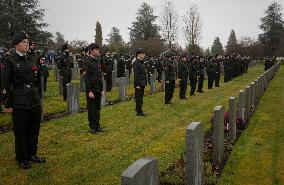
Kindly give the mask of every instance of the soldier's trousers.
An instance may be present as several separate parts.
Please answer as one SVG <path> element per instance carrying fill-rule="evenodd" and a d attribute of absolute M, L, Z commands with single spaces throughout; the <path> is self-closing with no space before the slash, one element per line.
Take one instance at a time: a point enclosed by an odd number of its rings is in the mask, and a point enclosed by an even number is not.
<path fill-rule="evenodd" d="M 208 75 L 208 89 L 212 89 L 214 81 L 214 76 L 212 75 Z"/>
<path fill-rule="evenodd" d="M 196 89 L 197 81 L 197 77 L 192 77 L 194 78 L 190 78 L 190 84 L 191 88 L 190 95 L 194 95 Z"/>
<path fill-rule="evenodd" d="M 87 106 L 88 114 L 88 118 L 90 129 L 96 129 L 100 128 L 100 119 L 101 101 L 101 96 L 102 98 L 101 92 L 95 92 L 94 94 L 94 98 L 89 98 L 88 93 L 87 91 L 86 93 Z"/>
<path fill-rule="evenodd" d="M 165 103 L 170 103 L 174 93 L 175 84 L 175 80 L 170 80 L 169 83 L 165 83 Z"/>
<path fill-rule="evenodd" d="M 106 89 L 107 91 L 111 91 L 112 87 L 112 71 L 108 72 L 107 72 L 105 76 L 106 78 Z"/>
<path fill-rule="evenodd" d="M 198 91 L 197 89 L 198 92 L 202 92 L 203 90 L 204 76 L 203 75 L 199 77 L 198 84 Z"/>
<path fill-rule="evenodd" d="M 138 88 L 135 88 L 135 95 L 136 107 L 136 111 L 137 113 L 141 113 L 144 111 L 142 110 L 143 102 L 144 92 L 145 86 L 140 86 L 139 90 Z"/>
<path fill-rule="evenodd" d="M 66 100 L 67 96 L 67 89 L 66 85 L 69 83 L 71 83 L 71 78 L 72 80 L 71 76 L 72 75 L 68 76 L 64 76 L 62 80 L 63 95 L 63 99 Z"/>
<path fill-rule="evenodd" d="M 216 75 L 215 78 L 215 87 L 219 87 L 220 77 L 220 73 Z"/>
<path fill-rule="evenodd" d="M 157 79 L 160 84 L 161 81 L 162 71 L 157 71 L 158 73 Z"/>
<path fill-rule="evenodd" d="M 229 78 L 229 74 L 226 70 L 224 73 L 224 83 L 227 83 L 230 79 Z"/>
<path fill-rule="evenodd" d="M 23 161 L 27 160 L 31 156 L 36 156 L 37 152 L 38 139 L 40 127 L 41 117 L 42 108 L 39 105 L 38 107 L 27 110 L 23 109 L 18 109 L 14 108 L 13 111 L 12 115 L 13 125 L 13 130 L 15 138 L 15 146 L 16 160 L 19 161 Z"/>
<path fill-rule="evenodd" d="M 180 89 L 180 98 L 185 98 L 187 87 L 187 79 L 182 79 L 179 81 Z"/>

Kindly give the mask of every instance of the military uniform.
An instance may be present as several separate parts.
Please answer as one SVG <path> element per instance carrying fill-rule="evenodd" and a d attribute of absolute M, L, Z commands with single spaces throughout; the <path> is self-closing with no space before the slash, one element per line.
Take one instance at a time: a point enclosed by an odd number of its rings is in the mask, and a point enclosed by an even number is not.
<path fill-rule="evenodd" d="M 214 62 L 213 59 L 209 59 L 207 62 L 206 69 L 206 71 L 208 79 L 208 89 L 212 89 L 215 77 L 216 71 L 216 67 Z"/>
<path fill-rule="evenodd" d="M 169 59 L 166 59 L 164 63 L 165 79 L 165 104 L 171 104 L 171 101 L 174 93 L 175 83 L 175 79 L 176 75 L 175 74 L 175 70 L 174 61 L 172 59 L 168 58 Z"/>
<path fill-rule="evenodd" d="M 197 67 L 198 59 L 192 59 L 194 60 L 190 60 L 188 61 L 189 75 L 190 85 L 191 87 L 190 96 L 193 96 L 195 93 L 197 82 L 198 69 Z"/>
<path fill-rule="evenodd" d="M 106 87 L 106 91 L 111 91 L 112 87 L 112 73 L 114 69 L 114 60 L 111 56 L 107 55 L 106 55 L 102 57 L 102 70 L 104 74 L 105 72 Z"/>
<path fill-rule="evenodd" d="M 147 86 L 147 81 L 146 70 L 144 64 L 144 60 L 141 60 L 138 58 L 137 57 L 133 63 L 134 79 L 135 97 L 136 105 L 136 109 L 137 115 L 141 115 L 144 114 L 142 109 L 143 103 L 144 91 L 146 84 Z"/>
<path fill-rule="evenodd" d="M 41 114 L 42 110 L 40 97 L 38 89 L 40 82 L 40 78 L 39 71 L 38 62 L 32 58 L 26 55 L 17 52 L 14 53 L 4 61 L 3 71 L 2 78 L 2 92 L 5 98 L 5 104 L 6 108 L 13 108 L 12 118 L 13 122 L 13 129 L 15 137 L 15 145 L 16 159 L 19 163 L 31 160 L 33 161 L 32 157 L 36 156 L 37 152 L 38 137 L 39 133 L 41 118 Z M 39 160 L 38 162 L 45 162 L 44 158 Z M 24 168 L 28 166 L 27 165 L 22 167 Z"/>
<path fill-rule="evenodd" d="M 215 72 L 215 76 L 214 81 L 215 79 L 215 87 L 220 87 L 219 83 L 220 84 L 221 69 L 221 64 L 220 59 L 216 58 L 215 58 L 214 62 L 216 67 L 214 68 L 216 68 Z"/>
<path fill-rule="evenodd" d="M 72 72 L 71 68 L 75 67 L 73 61 L 72 56 L 68 55 L 70 54 L 68 53 L 63 52 L 61 55 L 57 64 L 58 69 L 60 70 L 59 73 L 59 74 L 62 79 L 63 95 L 63 99 L 66 100 L 67 96 L 67 89 L 66 85 L 69 83 L 71 83 L 72 76 Z"/>
<path fill-rule="evenodd" d="M 122 54 L 121 54 L 117 61 L 117 78 L 125 77 L 126 73 L 125 74 L 126 66 L 125 60 L 124 58 Z"/>
<path fill-rule="evenodd" d="M 98 57 L 95 57 L 89 56 L 87 62 L 85 63 L 85 67 L 86 73 L 84 77 L 85 81 L 86 93 L 87 106 L 88 112 L 88 118 L 89 124 L 91 131 L 97 132 L 101 129 L 100 126 L 100 120 L 101 100 L 103 88 L 102 74 L 100 62 Z M 94 98 L 90 98 L 89 96 L 89 92 L 91 92 L 94 94 Z"/>
<path fill-rule="evenodd" d="M 202 93 L 203 93 L 203 86 L 205 75 L 205 66 L 204 61 L 199 60 L 199 63 L 197 64 L 199 80 L 198 78 L 198 87 L 197 92 Z"/>
<path fill-rule="evenodd" d="M 186 99 L 186 95 L 187 85 L 188 77 L 189 73 L 187 63 L 186 65 L 185 61 L 180 60 L 180 62 L 178 64 L 178 77 L 180 80 L 179 79 L 180 91 L 180 99 Z"/>

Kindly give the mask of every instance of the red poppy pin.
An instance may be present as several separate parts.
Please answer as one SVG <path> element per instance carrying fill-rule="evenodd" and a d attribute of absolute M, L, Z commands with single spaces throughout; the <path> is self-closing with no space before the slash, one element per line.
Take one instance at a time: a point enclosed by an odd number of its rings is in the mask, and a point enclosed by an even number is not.
<path fill-rule="evenodd" d="M 38 71 L 38 67 L 36 66 L 32 66 L 32 71 Z"/>

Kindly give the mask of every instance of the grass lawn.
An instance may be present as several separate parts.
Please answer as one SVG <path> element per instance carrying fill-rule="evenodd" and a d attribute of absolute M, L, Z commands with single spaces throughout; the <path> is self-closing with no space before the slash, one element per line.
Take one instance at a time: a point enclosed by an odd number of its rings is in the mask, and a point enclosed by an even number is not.
<path fill-rule="evenodd" d="M 209 121 L 214 109 L 215 105 L 224 105 L 228 110 L 228 100 L 230 96 L 238 96 L 239 90 L 243 88 L 263 72 L 263 65 L 248 69 L 249 73 L 237 78 L 230 82 L 225 84 L 221 83 L 221 87 L 209 91 L 205 88 L 206 92 L 202 94 L 197 94 L 186 101 L 179 100 L 177 88 L 174 96 L 173 105 L 164 105 L 164 93 L 159 93 L 144 98 L 144 110 L 148 113 L 147 117 L 143 118 L 135 116 L 135 102 L 131 101 L 104 108 L 101 114 L 101 125 L 106 128 L 106 132 L 99 135 L 90 135 L 89 131 L 86 113 L 72 115 L 61 119 L 48 122 L 42 125 L 39 144 L 39 155 L 45 156 L 49 162 L 45 165 L 34 165 L 32 169 L 27 171 L 19 170 L 14 159 L 14 146 L 13 133 L 6 133 L 0 136 L 0 178 L 0 182 L 4 182 L 4 184 L 91 184 L 106 185 L 119 184 L 121 173 L 132 163 L 142 157 L 149 156 L 157 157 L 159 160 L 160 170 L 166 169 L 170 164 L 181 156 L 185 150 L 185 130 L 190 122 L 202 120 L 205 124 L 205 131 L 211 127 Z"/>
<path fill-rule="evenodd" d="M 51 114 L 62 113 L 67 111 L 67 103 L 63 101 L 63 97 L 59 95 L 59 82 L 55 82 L 53 71 L 50 71 L 50 75 L 48 78 L 47 86 L 47 90 L 45 93 L 44 105 L 44 109 L 43 110 L 45 114 Z M 119 92 L 118 87 L 114 87 L 111 92 L 107 92 L 107 99 L 108 101 L 112 101 L 118 99 L 119 95 Z M 12 122 L 10 114 L 2 113 L 0 115 L 0 126 L 4 125 L 8 123 L 12 124 Z M 80 95 L 80 106 L 85 108 L 86 104 L 85 92 L 81 92 Z M 134 88 L 132 84 L 130 84 L 127 88 L 126 92 L 126 96 L 130 96 L 134 94 Z M 148 85 L 145 90 L 145 92 L 149 94 L 150 92 L 150 88 Z M 79 80 L 72 80 L 72 83 L 79 83 Z M 160 83 L 159 85 L 155 86 L 159 87 Z"/>
<path fill-rule="evenodd" d="M 283 110 L 284 106 L 284 69 L 282 65 L 280 70 L 271 82 L 269 87 L 262 98 L 256 112 L 253 116 L 248 127 L 239 139 L 235 147 L 232 152 L 221 178 L 220 184 L 224 184 L 236 185 L 243 184 L 256 185 L 260 184 L 267 185 L 284 185 L 284 120 L 283 122 L 284 114 Z"/>

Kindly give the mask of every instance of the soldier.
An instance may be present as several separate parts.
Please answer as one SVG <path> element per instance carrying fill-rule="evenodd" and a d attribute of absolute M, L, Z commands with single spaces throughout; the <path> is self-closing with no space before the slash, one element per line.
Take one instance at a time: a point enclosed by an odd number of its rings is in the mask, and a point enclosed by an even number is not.
<path fill-rule="evenodd" d="M 135 95 L 136 107 L 137 116 L 145 116 L 145 114 L 142 109 L 144 93 L 145 86 L 147 85 L 147 80 L 145 67 L 144 66 L 145 52 L 142 48 L 138 48 L 136 52 L 136 58 L 134 62 L 133 61 L 134 80 Z"/>
<path fill-rule="evenodd" d="M 155 66 L 157 70 L 158 75 L 157 78 L 158 81 L 160 84 L 162 75 L 163 67 L 163 61 L 162 57 L 158 57 L 156 60 Z"/>
<path fill-rule="evenodd" d="M 125 54 L 121 53 L 120 54 L 117 61 L 117 78 L 125 77 L 125 73 L 126 65 L 124 57 L 124 55 Z"/>
<path fill-rule="evenodd" d="M 187 82 L 189 73 L 188 68 L 186 62 L 186 55 L 181 55 L 180 60 L 180 62 L 178 64 L 178 73 L 179 71 L 178 75 L 180 88 L 180 99 L 188 99 L 186 98 Z"/>
<path fill-rule="evenodd" d="M 88 118 L 90 129 L 90 133 L 92 134 L 96 134 L 104 131 L 102 130 L 100 126 L 100 118 L 101 102 L 101 98 L 103 93 L 103 87 L 102 74 L 100 62 L 99 57 L 99 45 L 95 43 L 93 43 L 88 46 L 90 56 L 88 58 L 87 62 L 85 63 L 85 67 L 86 73 L 84 79 L 85 79 L 86 91 L 86 95 L 88 114 Z"/>
<path fill-rule="evenodd" d="M 69 46 L 68 44 L 64 44 L 62 47 L 62 53 L 57 64 L 59 71 L 60 78 L 62 78 L 63 96 L 63 100 L 66 101 L 67 95 L 67 89 L 66 84 L 71 83 L 72 76 L 72 72 L 71 68 L 75 67 L 74 66 L 73 60 L 71 55 L 70 54 Z"/>
<path fill-rule="evenodd" d="M 171 101 L 174 93 L 175 83 L 175 71 L 174 62 L 170 55 L 168 54 L 167 53 L 166 59 L 164 63 L 165 79 L 165 104 L 172 104 L 172 102 Z"/>
<path fill-rule="evenodd" d="M 27 54 L 29 47 L 29 37 L 25 32 L 21 32 L 14 35 L 12 41 L 15 46 L 16 51 L 4 61 L 3 73 L 1 81 L 2 81 L 2 92 L 5 98 L 5 102 L 6 112 L 12 113 L 13 127 L 15 138 L 15 145 L 16 159 L 20 168 L 25 169 L 31 168 L 31 162 L 38 163 L 44 163 L 47 161 L 43 158 L 37 156 L 37 148 L 41 117 L 42 110 L 38 87 L 40 83 L 40 76 L 38 73 L 38 62 Z"/>
<path fill-rule="evenodd" d="M 218 55 L 216 57 L 215 55 L 214 62 L 216 67 L 215 74 L 215 79 L 214 77 L 215 83 L 215 87 L 220 87 L 219 82 L 220 84 L 221 69 L 221 64 L 220 60 L 221 60 Z"/>
<path fill-rule="evenodd" d="M 203 90 L 203 86 L 205 75 L 205 68 L 204 59 L 200 59 L 202 60 L 198 60 L 198 62 L 197 66 L 199 79 L 198 80 L 198 88 L 197 92 L 201 93 L 205 92 Z"/>
<path fill-rule="evenodd" d="M 108 48 L 105 52 L 105 54 L 102 58 L 102 70 L 104 74 L 106 82 L 106 90 L 107 92 L 111 91 L 112 87 L 112 73 L 114 69 L 114 61 L 113 57 L 111 57 L 110 49 L 109 51 Z"/>
<path fill-rule="evenodd" d="M 126 69 L 128 70 L 129 74 L 128 78 L 130 79 L 132 71 L 132 61 L 130 55 L 125 55 Z"/>
<path fill-rule="evenodd" d="M 189 58 L 188 62 L 189 76 L 190 84 L 191 88 L 190 95 L 191 96 L 195 95 L 195 93 L 197 82 L 197 75 L 198 71 L 197 67 L 198 59 L 193 55 Z"/>
<path fill-rule="evenodd" d="M 48 67 L 45 60 L 45 57 L 41 57 L 39 63 L 40 72 L 41 74 L 44 78 L 44 91 L 46 91 L 46 87 L 47 79 L 49 75 L 49 72 Z M 41 91 L 40 92 L 41 94 Z"/>
<path fill-rule="evenodd" d="M 216 72 L 216 69 L 214 61 L 212 57 L 209 57 L 206 67 L 206 71 L 208 78 L 208 89 L 212 89 L 213 85 Z"/>

